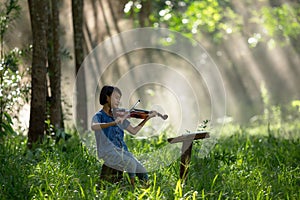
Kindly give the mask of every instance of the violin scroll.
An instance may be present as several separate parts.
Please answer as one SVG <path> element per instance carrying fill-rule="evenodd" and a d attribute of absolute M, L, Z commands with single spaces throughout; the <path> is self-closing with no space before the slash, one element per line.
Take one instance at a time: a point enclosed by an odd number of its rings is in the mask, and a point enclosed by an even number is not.
<path fill-rule="evenodd" d="M 169 117 L 168 116 L 167 114 L 161 115 L 163 114 L 158 113 L 158 116 L 162 118 L 164 120 L 165 120 Z"/>

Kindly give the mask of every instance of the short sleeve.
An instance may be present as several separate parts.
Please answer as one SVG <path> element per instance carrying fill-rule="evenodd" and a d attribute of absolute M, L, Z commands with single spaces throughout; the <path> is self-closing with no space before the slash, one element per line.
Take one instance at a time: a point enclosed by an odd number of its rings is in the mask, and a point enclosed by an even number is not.
<path fill-rule="evenodd" d="M 100 118 L 102 118 L 98 115 L 100 114 L 95 114 L 97 115 L 94 115 L 92 119 L 92 123 L 100 123 L 101 122 Z"/>

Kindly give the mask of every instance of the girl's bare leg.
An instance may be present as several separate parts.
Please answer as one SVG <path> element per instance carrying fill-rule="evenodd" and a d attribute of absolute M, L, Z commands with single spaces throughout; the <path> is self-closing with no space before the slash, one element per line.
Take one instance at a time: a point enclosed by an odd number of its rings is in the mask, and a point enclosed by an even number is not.
<path fill-rule="evenodd" d="M 131 179 L 130 177 L 130 182 L 133 187 L 135 186 L 135 179 L 134 181 L 135 178 L 133 176 Z"/>

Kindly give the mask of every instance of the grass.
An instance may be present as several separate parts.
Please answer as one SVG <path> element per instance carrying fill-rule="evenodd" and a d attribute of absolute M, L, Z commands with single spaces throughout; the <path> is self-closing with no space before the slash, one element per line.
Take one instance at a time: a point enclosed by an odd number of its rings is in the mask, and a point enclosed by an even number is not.
<path fill-rule="evenodd" d="M 238 125 L 228 125 L 223 128 L 223 133 L 218 142 L 205 158 L 200 155 L 201 142 L 195 142 L 193 148 L 192 159 L 187 181 L 183 183 L 179 178 L 179 159 L 170 165 L 150 173 L 150 187 L 145 189 L 138 185 L 134 190 L 125 179 L 117 185 L 98 180 L 102 163 L 88 153 L 75 133 L 68 141 L 63 141 L 55 145 L 51 143 L 45 144 L 33 152 L 26 149 L 26 137 L 18 136 L 7 136 L 1 139 L 0 144 L 0 199 L 300 199 L 300 142 L 299 123 L 291 122 L 276 128 L 271 126 L 261 125 L 242 127 Z M 136 152 L 146 152 L 152 149 L 159 148 L 166 144 L 165 138 L 161 136 L 150 140 L 128 140 L 128 146 Z"/>

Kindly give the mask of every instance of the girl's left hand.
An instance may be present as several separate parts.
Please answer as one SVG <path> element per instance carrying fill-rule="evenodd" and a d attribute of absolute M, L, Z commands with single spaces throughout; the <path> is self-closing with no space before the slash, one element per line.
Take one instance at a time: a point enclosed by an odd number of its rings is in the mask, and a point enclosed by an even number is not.
<path fill-rule="evenodd" d="M 148 117 L 149 119 L 157 116 L 157 111 L 153 111 L 155 110 L 151 111 L 150 112 L 150 113 Z"/>

